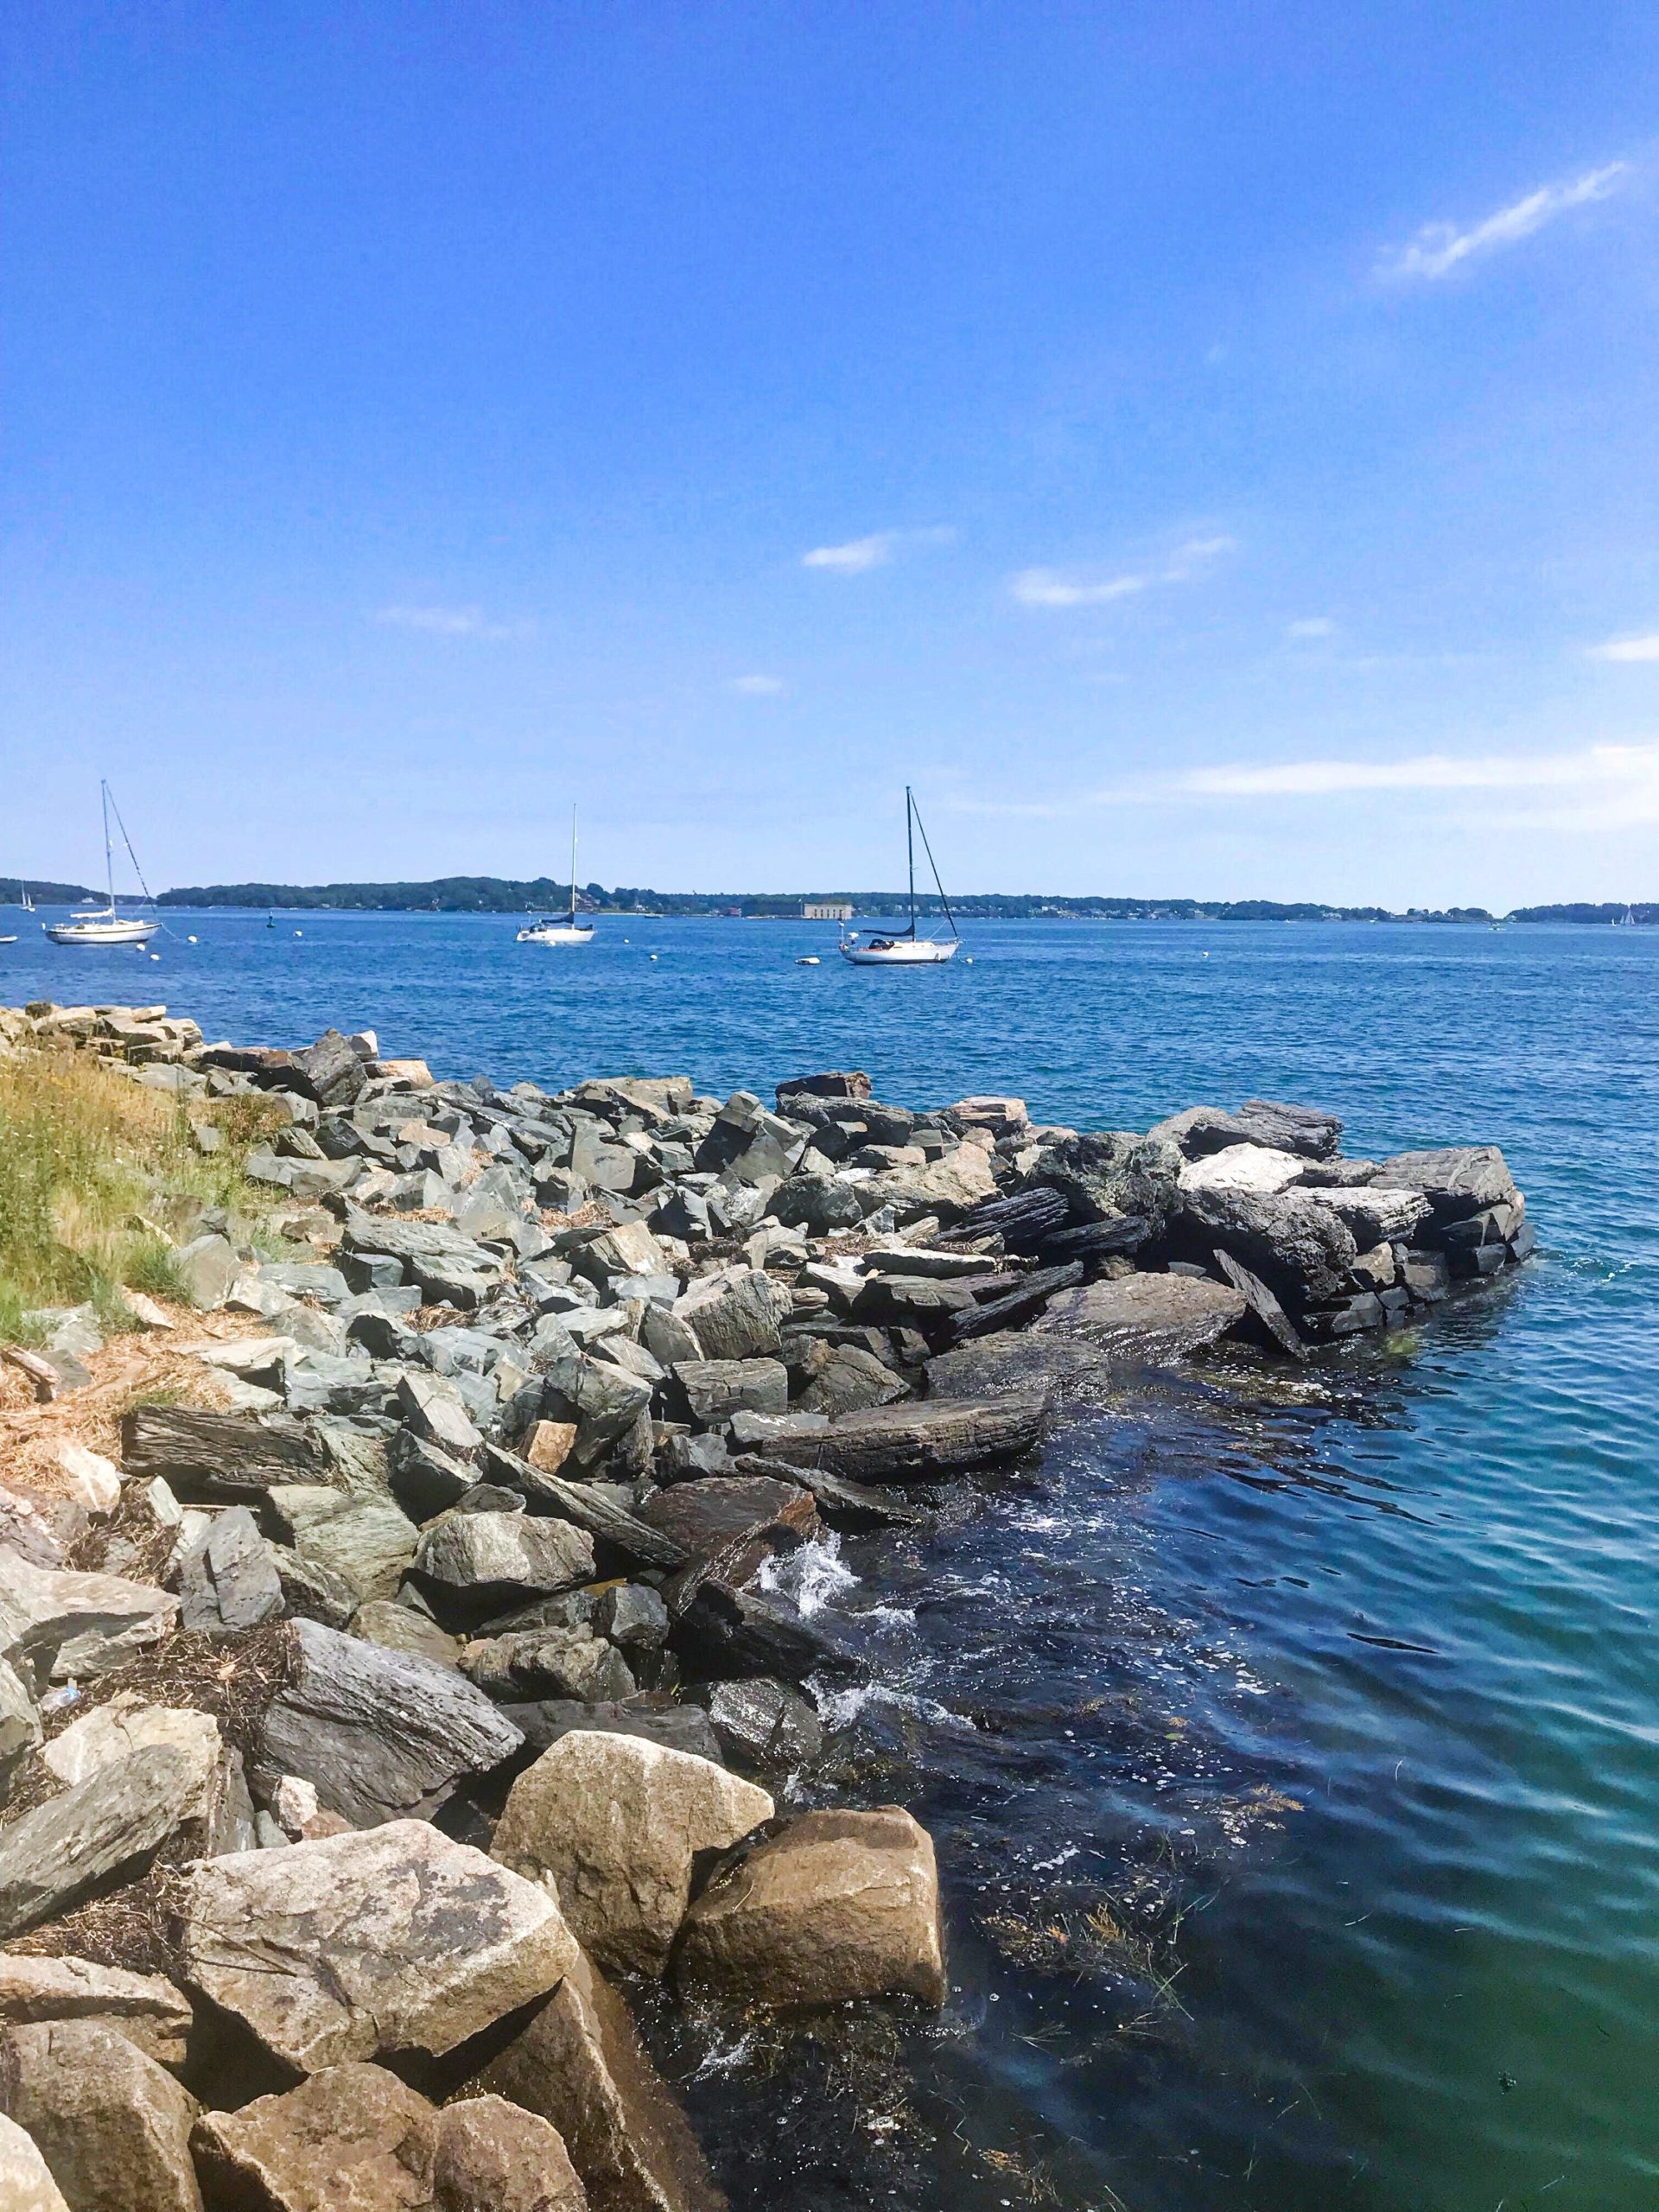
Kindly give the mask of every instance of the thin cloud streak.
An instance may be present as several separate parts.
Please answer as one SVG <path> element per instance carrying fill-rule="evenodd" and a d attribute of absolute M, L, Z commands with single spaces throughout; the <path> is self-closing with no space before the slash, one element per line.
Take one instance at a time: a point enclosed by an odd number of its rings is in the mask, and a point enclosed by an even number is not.
<path fill-rule="evenodd" d="M 771 697 L 783 695 L 786 690 L 785 683 L 778 677 L 762 673 L 755 673 L 732 678 L 727 687 L 732 693 L 748 697 Z"/>
<path fill-rule="evenodd" d="M 1224 535 L 1189 540 L 1179 547 L 1162 568 L 1122 574 L 1105 579 L 1088 580 L 1049 569 L 1033 568 L 1018 573 L 1009 581 L 1010 594 L 1019 604 L 1046 608 L 1070 608 L 1108 604 L 1141 594 L 1155 587 L 1194 580 L 1218 556 L 1236 549 L 1236 540 Z"/>
<path fill-rule="evenodd" d="M 376 610 L 372 619 L 378 625 L 442 637 L 468 637 L 499 639 L 523 634 L 525 627 L 492 620 L 476 606 L 450 607 L 425 605 L 393 605 Z"/>
<path fill-rule="evenodd" d="M 941 544 L 954 542 L 956 532 L 947 526 L 891 530 L 842 543 L 815 548 L 802 555 L 802 566 L 842 575 L 856 575 L 891 564 L 897 552 L 909 545 Z"/>
<path fill-rule="evenodd" d="M 1605 199 L 1621 188 L 1633 174 L 1630 163 L 1617 160 L 1573 180 L 1548 185 L 1531 193 L 1465 230 L 1442 221 L 1424 226 L 1407 245 L 1385 251 L 1378 263 L 1376 275 L 1389 280 L 1440 280 L 1466 263 L 1522 242 L 1571 209 Z"/>
<path fill-rule="evenodd" d="M 1599 661 L 1618 664 L 1644 664 L 1659 662 L 1659 632 L 1609 640 L 1588 650 L 1587 657 Z"/>

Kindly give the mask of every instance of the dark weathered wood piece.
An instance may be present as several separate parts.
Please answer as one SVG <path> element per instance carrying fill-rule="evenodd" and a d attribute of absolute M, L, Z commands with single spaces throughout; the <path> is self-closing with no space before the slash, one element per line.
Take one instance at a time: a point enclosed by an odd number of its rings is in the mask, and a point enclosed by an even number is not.
<path fill-rule="evenodd" d="M 976 1337 L 1017 1325 L 1042 1308 L 1055 1293 L 1080 1282 L 1084 1270 L 1081 1261 L 1073 1261 L 1063 1266 L 1038 1271 L 1017 1280 L 1018 1287 L 957 1317 L 941 1334 L 946 1348 Z"/>
<path fill-rule="evenodd" d="M 259 1503 L 271 1484 L 313 1484 L 331 1479 L 297 1426 L 277 1427 L 255 1415 L 152 1405 L 137 1408 L 122 1417 L 122 1465 L 129 1478 L 163 1477 L 183 1502 Z"/>
<path fill-rule="evenodd" d="M 1039 1387 L 982 1399 L 931 1400 L 862 1409 L 840 1416 L 825 1430 L 772 1443 L 772 1454 L 813 1471 L 821 1468 L 855 1481 L 938 1483 L 957 1473 L 1020 1457 L 1039 1443 L 1053 1395 L 1047 1388 Z"/>

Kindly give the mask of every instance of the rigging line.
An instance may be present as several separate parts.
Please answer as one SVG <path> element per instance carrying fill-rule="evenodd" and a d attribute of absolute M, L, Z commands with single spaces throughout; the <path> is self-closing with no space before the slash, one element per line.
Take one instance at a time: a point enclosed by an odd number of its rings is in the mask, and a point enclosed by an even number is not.
<path fill-rule="evenodd" d="M 948 898 L 944 891 L 943 885 L 918 809 L 914 809 L 915 823 L 921 834 L 925 849 L 934 875 L 945 917 L 951 927 L 953 937 L 959 937 L 959 931 L 954 919 Z"/>
<path fill-rule="evenodd" d="M 110 808 L 114 815 L 146 902 L 155 908 L 155 897 L 150 893 L 117 802 L 105 782 L 105 793 Z M 174 934 L 163 920 L 160 925 L 167 934 Z"/>

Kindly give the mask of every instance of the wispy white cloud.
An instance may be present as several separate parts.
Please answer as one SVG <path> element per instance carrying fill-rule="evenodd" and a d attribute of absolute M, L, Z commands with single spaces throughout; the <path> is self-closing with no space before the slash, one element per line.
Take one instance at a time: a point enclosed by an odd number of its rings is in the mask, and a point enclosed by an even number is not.
<path fill-rule="evenodd" d="M 1154 587 L 1189 581 L 1205 573 L 1217 557 L 1235 549 L 1236 540 L 1224 535 L 1188 539 L 1164 563 L 1105 577 L 1036 567 L 1018 573 L 1009 582 L 1011 595 L 1021 605 L 1047 608 L 1072 608 L 1108 604 L 1139 594 Z"/>
<path fill-rule="evenodd" d="M 479 606 L 391 605 L 375 611 L 372 619 L 378 625 L 446 637 L 467 637 L 499 639 L 524 634 L 526 626 L 504 623 L 488 618 Z"/>
<path fill-rule="evenodd" d="M 1264 800 L 1340 800 L 1364 795 L 1478 793 L 1487 826 L 1516 824 L 1580 831 L 1605 831 L 1659 820 L 1659 743 L 1595 746 L 1570 753 L 1529 755 L 1421 755 L 1393 761 L 1320 760 L 1202 767 L 1145 778 L 1051 800 L 957 799 L 954 810 L 998 816 L 1071 818 L 1084 810 L 1139 805 L 1178 805 Z M 1495 811 L 1506 798 L 1512 803 L 1506 812 Z"/>
<path fill-rule="evenodd" d="M 802 556 L 802 566 L 843 575 L 856 575 L 890 564 L 897 554 L 907 546 L 952 543 L 957 533 L 947 526 L 890 530 L 839 544 L 819 546 Z"/>
<path fill-rule="evenodd" d="M 1335 634 L 1338 626 L 1332 620 L 1323 616 L 1294 620 L 1287 626 L 1286 637 L 1292 641 L 1306 641 L 1326 639 Z"/>
<path fill-rule="evenodd" d="M 1659 663 L 1659 632 L 1610 639 L 1588 650 L 1588 658 L 1600 661 L 1620 664 Z"/>
<path fill-rule="evenodd" d="M 787 687 L 780 678 L 764 673 L 753 673 L 732 678 L 726 687 L 731 691 L 741 696 L 754 697 L 766 697 L 780 696 L 785 692 Z"/>
<path fill-rule="evenodd" d="M 1405 246 L 1385 251 L 1377 265 L 1377 275 L 1386 278 L 1439 280 L 1468 262 L 1520 243 L 1571 209 L 1606 198 L 1624 187 L 1634 174 L 1631 164 L 1617 160 L 1574 179 L 1543 186 L 1464 230 L 1445 222 L 1426 224 Z"/>

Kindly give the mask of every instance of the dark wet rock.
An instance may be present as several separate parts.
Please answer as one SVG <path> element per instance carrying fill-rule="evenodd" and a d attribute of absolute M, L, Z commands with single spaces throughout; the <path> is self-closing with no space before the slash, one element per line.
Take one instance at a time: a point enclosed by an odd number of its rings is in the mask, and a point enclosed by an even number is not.
<path fill-rule="evenodd" d="M 1043 1268 L 1022 1278 L 1002 1276 L 989 1279 L 985 1287 L 995 1287 L 999 1294 L 985 1298 L 967 1313 L 957 1315 L 943 1333 L 943 1341 L 950 1344 L 1016 1326 L 1044 1310 L 1057 1294 L 1082 1281 L 1084 1263 L 1074 1260 L 1058 1267 Z"/>
<path fill-rule="evenodd" d="M 1135 1274 L 1064 1291 L 1052 1300 L 1036 1327 L 1037 1332 L 1075 1336 L 1107 1354 L 1122 1369 L 1172 1364 L 1236 1326 L 1245 1312 L 1245 1300 L 1236 1289 L 1212 1281 L 1169 1274 Z"/>
<path fill-rule="evenodd" d="M 1117 1378 L 1116 1363 L 1109 1352 L 1073 1338 L 1033 1330 L 1002 1332 L 979 1337 L 930 1359 L 926 1370 L 929 1395 L 939 1398 L 979 1397 L 1037 1388 L 1052 1390 L 1062 1397 L 1104 1394 Z"/>
<path fill-rule="evenodd" d="M 257 1747 L 254 1767 L 270 1777 L 291 1773 L 314 1783 L 323 1805 L 361 1826 L 394 1819 L 440 1804 L 464 1776 L 488 1771 L 514 1753 L 520 1738 L 485 1695 L 450 1668 L 302 1621 L 291 1624 L 295 1649 L 293 1677 L 267 1712 Z"/>
<path fill-rule="evenodd" d="M 1436 1251 L 1414 1250 L 1407 1252 L 1400 1267 L 1400 1280 L 1413 1299 L 1424 1303 L 1437 1303 L 1448 1295 L 1451 1287 L 1451 1270 L 1446 1256 Z"/>
<path fill-rule="evenodd" d="M 640 1519 L 671 1535 L 690 1558 L 716 1564 L 722 1579 L 738 1586 L 748 1580 L 764 1561 L 779 1549 L 792 1549 L 819 1534 L 819 1523 L 810 1491 L 764 1477 L 732 1475 L 705 1478 L 660 1491 L 640 1509 Z"/>
<path fill-rule="evenodd" d="M 1173 1143 L 1189 1162 L 1241 1143 L 1275 1143 L 1279 1141 L 1257 1134 L 1251 1127 L 1224 1109 L 1205 1106 L 1192 1107 L 1154 1125 L 1147 1132 L 1148 1138 Z"/>
<path fill-rule="evenodd" d="M 812 1492 L 822 1519 L 832 1529 L 851 1532 L 919 1525 L 927 1516 L 898 1492 L 839 1476 L 822 1468 L 804 1468 L 757 1453 L 740 1455 L 730 1463 L 733 1473 L 768 1476 L 778 1481 L 791 1481 Z"/>
<path fill-rule="evenodd" d="M 708 1685 L 693 1694 L 706 1709 L 711 1727 L 723 1751 L 746 1763 L 794 1767 L 816 1759 L 823 1750 L 823 1731 L 815 1706 L 798 1690 L 788 1684 L 763 1677 Z"/>
<path fill-rule="evenodd" d="M 271 1484 L 317 1480 L 317 1463 L 303 1429 L 296 1422 L 175 1407 L 143 1406 L 122 1417 L 122 1468 L 130 1478 L 164 1477 L 177 1497 L 185 1503 L 258 1503 Z"/>
<path fill-rule="evenodd" d="M 670 1619 L 658 1592 L 643 1584 L 632 1583 L 609 1588 L 600 1598 L 593 1619 L 596 1630 L 624 1650 L 648 1651 L 660 1649 L 666 1641 Z"/>
<path fill-rule="evenodd" d="M 1398 1154 L 1382 1161 L 1374 1181 L 1381 1188 L 1404 1188 L 1419 1192 L 1427 1201 L 1437 1229 L 1501 1205 L 1514 1205 L 1520 1197 L 1501 1150 L 1494 1146 L 1447 1147 Z"/>
<path fill-rule="evenodd" d="M 477 1471 L 469 1459 L 416 1433 L 412 1429 L 401 1428 L 393 1436 L 389 1456 L 389 1480 L 397 1501 L 417 1521 L 425 1521 L 458 1503 L 478 1480 Z"/>
<path fill-rule="evenodd" d="M 712 2179 L 683 2113 L 645 2056 L 624 2004 L 589 1961 L 581 1958 L 524 2030 L 467 2084 L 468 2093 L 495 2094 L 550 2122 L 564 2141 L 594 2212 L 726 2212 L 725 2200 Z"/>
<path fill-rule="evenodd" d="M 767 1210 L 784 1226 L 801 1228 L 815 1236 L 829 1236 L 840 1230 L 858 1228 L 865 1215 L 855 1186 L 830 1174 L 809 1173 L 790 1175 L 773 1193 Z"/>
<path fill-rule="evenodd" d="M 750 1592 L 735 1589 L 695 1567 L 683 1570 L 664 1588 L 671 1616 L 670 1647 L 696 1675 L 709 1679 L 741 1678 L 766 1675 L 801 1684 L 820 1671 L 847 1671 L 849 1657 L 825 1633 L 809 1625 L 796 1614 Z"/>
<path fill-rule="evenodd" d="M 935 2008 L 943 2004 L 946 1988 L 934 1847 L 925 1830 L 899 1808 L 888 1806 L 866 1812 L 820 1811 L 797 1818 L 713 1881 L 690 1908 L 676 1951 L 675 1978 L 682 1987 L 711 1990 L 725 1997 L 775 2005 L 830 2005 L 885 1995 L 910 1995 Z"/>
<path fill-rule="evenodd" d="M 1269 1350 L 1277 1350 L 1299 1361 L 1306 1357 L 1306 1348 L 1298 1332 L 1269 1287 L 1228 1252 L 1217 1250 L 1213 1256 L 1217 1268 L 1246 1302 L 1247 1319 L 1240 1325 L 1240 1334 L 1249 1334 Z"/>
<path fill-rule="evenodd" d="M 871 1077 L 864 1071 L 834 1071 L 786 1078 L 776 1086 L 775 1096 L 780 1116 L 796 1113 L 804 1099 L 860 1102 L 871 1099 Z"/>
<path fill-rule="evenodd" d="M 218 1642 L 241 1635 L 284 1611 L 283 1587 L 270 1550 L 249 1509 L 238 1505 L 218 1515 L 200 1541 L 185 1554 L 180 1573 L 181 1625 Z"/>
<path fill-rule="evenodd" d="M 420 1820 L 398 1820 L 378 1828 L 199 1863 L 192 1872 L 184 1924 L 184 1955 L 189 1980 L 217 2005 L 240 2018 L 276 2059 L 304 2072 L 406 2049 L 442 2054 L 554 1986 L 577 1961 L 576 1947 L 550 1892 Z"/>
<path fill-rule="evenodd" d="M 60 2019 L 10 2028 L 0 2036 L 0 2108 L 27 2132 L 41 2153 L 71 2212 L 200 2212 L 201 2200 L 188 2148 L 196 2102 L 170 2073 L 110 2024 L 87 2019 Z"/>
<path fill-rule="evenodd" d="M 503 1705 L 503 1711 L 523 1732 L 527 1747 L 539 1754 L 571 1731 L 607 1731 L 633 1735 L 721 1764 L 724 1755 L 705 1712 L 695 1704 L 679 1704 L 667 1699 L 655 1703 L 648 1697 L 596 1703 L 569 1700 L 552 1700 Z"/>

